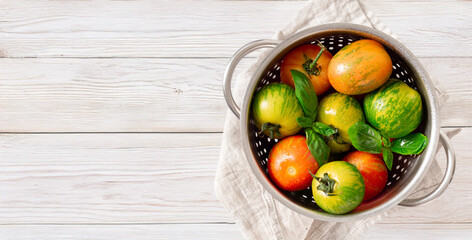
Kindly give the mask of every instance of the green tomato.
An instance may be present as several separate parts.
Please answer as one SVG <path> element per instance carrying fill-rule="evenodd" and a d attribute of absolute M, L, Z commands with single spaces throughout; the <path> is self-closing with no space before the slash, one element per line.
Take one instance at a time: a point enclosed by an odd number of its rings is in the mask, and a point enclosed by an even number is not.
<path fill-rule="evenodd" d="M 365 186 L 363 178 L 358 169 L 352 164 L 342 161 L 333 161 L 335 162 L 330 162 L 321 166 L 314 176 L 312 183 L 312 187 L 313 197 L 318 206 L 328 213 L 337 214 L 344 214 L 350 212 L 362 202 L 365 192 Z"/>
<path fill-rule="evenodd" d="M 267 125 L 264 131 L 263 131 L 265 135 L 278 138 L 280 139 L 298 133 L 301 129 L 296 120 L 299 117 L 303 117 L 304 113 L 301 105 L 296 97 L 295 90 L 288 85 L 281 83 L 272 83 L 261 88 L 254 96 L 251 109 L 255 123 L 259 130 L 262 130 L 265 123 Z"/>
<path fill-rule="evenodd" d="M 340 93 L 332 93 L 322 99 L 319 104 L 317 121 L 324 123 L 324 124 L 334 126 L 338 131 L 339 135 L 336 139 L 328 141 L 328 145 L 331 149 L 331 153 L 335 154 L 345 152 L 350 149 L 351 143 L 347 131 L 353 124 L 359 121 L 365 122 L 364 114 L 360 104 L 352 97 L 348 95 Z"/>
<path fill-rule="evenodd" d="M 421 95 L 414 89 L 410 87 L 405 83 L 396 79 L 391 79 L 378 89 L 368 94 L 364 100 L 364 108 L 367 120 L 372 126 L 380 131 L 383 136 L 390 138 L 398 138 L 406 136 L 417 128 L 421 122 L 423 117 L 423 109 Z"/>

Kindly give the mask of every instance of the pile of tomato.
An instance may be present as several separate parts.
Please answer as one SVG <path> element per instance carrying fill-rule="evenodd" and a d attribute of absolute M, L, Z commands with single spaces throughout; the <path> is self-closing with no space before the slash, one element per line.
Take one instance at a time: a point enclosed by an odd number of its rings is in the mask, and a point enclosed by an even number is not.
<path fill-rule="evenodd" d="M 363 202 L 372 200 L 382 192 L 386 185 L 389 172 L 393 164 L 393 153 L 408 155 L 422 153 L 429 140 L 421 133 L 414 133 L 423 118 L 423 109 L 421 96 L 417 91 L 401 81 L 389 77 L 392 73 L 392 60 L 385 48 L 378 42 L 368 39 L 363 39 L 345 46 L 332 56 L 321 43 L 303 45 L 293 49 L 284 56 L 280 64 L 280 82 L 270 83 L 256 92 L 251 102 L 251 113 L 256 125 L 262 134 L 279 140 L 270 151 L 268 159 L 268 173 L 272 181 L 281 189 L 287 191 L 301 191 L 311 187 L 315 202 L 321 209 L 333 214 L 344 214 L 353 210 Z"/>

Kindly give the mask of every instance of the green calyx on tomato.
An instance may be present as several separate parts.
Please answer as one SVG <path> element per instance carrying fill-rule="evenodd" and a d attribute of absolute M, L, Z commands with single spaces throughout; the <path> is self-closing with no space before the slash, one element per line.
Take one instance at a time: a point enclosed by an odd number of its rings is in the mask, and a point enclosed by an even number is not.
<path fill-rule="evenodd" d="M 317 44 L 321 49 L 315 58 L 316 59 L 307 59 L 307 60 L 303 65 L 304 70 L 310 75 L 319 76 L 321 72 L 321 65 L 320 67 L 317 63 L 323 52 L 327 50 L 326 47 L 319 42 Z"/>
<path fill-rule="evenodd" d="M 269 132 L 269 136 L 270 138 L 274 138 L 275 137 L 280 138 L 281 136 L 279 129 L 281 128 L 281 125 L 279 124 L 273 124 L 269 122 L 267 122 L 262 124 L 261 129 L 259 133 L 260 134 L 261 134 L 265 131 L 267 131 Z"/>
<path fill-rule="evenodd" d="M 391 170 L 393 163 L 393 152 L 403 155 L 419 154 L 424 150 L 428 143 L 428 139 L 425 135 L 418 133 L 410 134 L 401 138 L 396 139 L 392 142 L 387 138 L 381 135 L 379 131 L 375 130 L 374 128 L 363 122 L 357 122 L 349 128 L 348 133 L 352 143 L 355 148 L 360 151 L 377 154 L 382 153 L 383 159 L 388 169 Z"/>
<path fill-rule="evenodd" d="M 323 177 L 318 177 L 313 174 L 310 171 L 311 176 L 316 180 L 320 183 L 319 184 L 317 188 L 317 190 L 324 192 L 326 195 L 327 196 L 335 196 L 338 194 L 334 193 L 334 187 L 336 183 L 337 182 L 333 179 L 331 179 L 327 173 L 324 173 Z"/>
<path fill-rule="evenodd" d="M 353 165 L 344 161 L 332 161 L 320 167 L 314 176 L 312 182 L 312 189 L 313 197 L 317 205 L 328 213 L 337 214 L 344 214 L 351 211 L 361 203 L 364 197 L 365 191 L 365 184 L 362 176 L 359 170 Z"/>

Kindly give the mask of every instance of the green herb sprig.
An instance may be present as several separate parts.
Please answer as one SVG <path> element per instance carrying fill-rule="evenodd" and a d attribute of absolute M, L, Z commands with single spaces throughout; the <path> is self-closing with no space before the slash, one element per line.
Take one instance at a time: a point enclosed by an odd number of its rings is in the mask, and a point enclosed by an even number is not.
<path fill-rule="evenodd" d="M 357 122 L 348 129 L 348 134 L 352 144 L 357 150 L 377 154 L 382 154 L 384 162 L 389 170 L 391 170 L 393 163 L 393 152 L 403 155 L 419 154 L 424 150 L 428 143 L 428 138 L 424 135 L 420 133 L 415 133 L 396 139 L 391 142 L 390 139 L 386 138 L 378 131 L 366 123 L 362 122 Z"/>

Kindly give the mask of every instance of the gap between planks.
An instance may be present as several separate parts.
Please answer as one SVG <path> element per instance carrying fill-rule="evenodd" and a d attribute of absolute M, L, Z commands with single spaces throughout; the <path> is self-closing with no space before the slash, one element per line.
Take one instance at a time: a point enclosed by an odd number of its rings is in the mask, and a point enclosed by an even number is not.
<path fill-rule="evenodd" d="M 193 56 L 187 57 L 159 57 L 147 56 L 149 57 L 144 56 L 142 57 L 138 56 L 132 57 L 134 56 L 107 56 L 101 57 L 97 56 L 97 57 L 93 56 L 87 57 L 88 56 L 80 57 L 69 56 L 61 57 L 54 56 L 40 57 L 30 56 L 22 57 L 18 57 L 0 56 L 0 59 L 154 59 L 183 60 L 188 59 L 190 60 L 195 59 L 199 60 L 210 59 L 226 61 L 229 61 L 230 56 L 226 57 L 191 57 Z M 463 59 L 472 58 L 471 56 L 452 56 L 443 55 L 441 56 L 417 56 L 417 58 L 428 59 L 445 59 L 452 58 Z M 243 58 L 246 59 L 253 60 L 258 58 L 255 56 L 248 55 Z M 259 51 L 258 49 L 254 52 Z"/>
<path fill-rule="evenodd" d="M 85 134 L 83 135 L 92 134 L 220 134 L 224 133 L 222 131 L 206 132 L 194 131 L 196 132 L 0 132 L 0 135 L 14 134 L 23 135 L 37 135 L 48 134 L 46 135 L 53 134 L 69 134 L 74 135 Z M 472 126 L 441 126 L 441 129 L 455 129 L 460 128 L 462 129 L 471 128 Z"/>
<path fill-rule="evenodd" d="M 236 225 L 236 222 L 185 222 L 171 223 L 173 222 L 165 223 L 166 222 L 160 223 L 132 222 L 128 223 L 105 223 L 107 222 L 99 223 L 40 223 L 42 222 L 36 223 L 0 223 L 0 226 L 89 226 L 87 225 L 94 226 L 131 226 L 136 225 L 134 226 L 145 225 Z M 414 222 L 412 223 L 408 223 L 408 225 L 422 225 L 426 224 L 431 225 L 472 225 L 472 222 L 432 222 L 424 223 Z M 387 222 L 380 222 L 382 221 L 374 223 L 381 225 L 403 225 L 406 223 L 396 222 L 398 223 L 392 222 L 393 223 Z"/>

